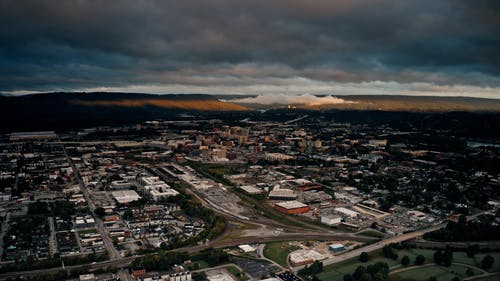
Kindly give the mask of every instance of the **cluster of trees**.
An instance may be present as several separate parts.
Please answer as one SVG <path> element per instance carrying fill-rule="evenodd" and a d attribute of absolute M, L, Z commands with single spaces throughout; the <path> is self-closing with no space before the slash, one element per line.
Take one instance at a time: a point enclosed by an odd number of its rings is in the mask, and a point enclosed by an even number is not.
<path fill-rule="evenodd" d="M 36 216 L 39 215 L 43 215 L 45 216 L 51 214 L 52 216 L 65 218 L 66 219 L 76 214 L 76 209 L 74 203 L 67 201 L 57 201 L 50 203 L 39 201 L 29 203 L 28 208 L 28 215 Z"/>
<path fill-rule="evenodd" d="M 94 212 L 99 218 L 103 218 L 106 214 L 105 209 L 102 207 L 97 207 L 94 211 Z"/>
<path fill-rule="evenodd" d="M 425 263 L 425 257 L 422 255 L 418 255 L 417 257 L 416 255 L 415 261 L 415 265 L 421 265 Z"/>
<path fill-rule="evenodd" d="M 189 255 L 185 252 L 165 252 L 161 251 L 156 253 L 146 255 L 133 261 L 132 266 L 135 267 L 140 267 L 146 269 L 147 271 L 152 270 L 169 270 L 173 265 L 178 264 L 182 264 L 184 261 L 189 259 Z"/>
<path fill-rule="evenodd" d="M 452 265 L 451 264 L 453 259 L 453 253 L 450 247 L 446 247 L 444 250 L 444 251 L 440 249 L 435 252 L 433 256 L 434 262 L 437 264 L 448 267 Z"/>
<path fill-rule="evenodd" d="M 434 254 L 433 259 L 434 257 L 434 262 L 440 265 L 446 266 L 450 266 L 452 262 L 453 258 L 453 253 L 451 249 L 452 248 L 447 247 L 443 250 L 437 250 Z M 481 262 L 481 266 L 483 269 L 487 269 L 492 267 L 495 261 L 494 259 L 495 258 L 490 255 L 486 255 L 482 260 Z M 471 257 L 474 255 L 476 247 L 471 246 L 467 251 L 467 254 Z"/>
<path fill-rule="evenodd" d="M 483 269 L 488 269 L 492 267 L 495 261 L 493 257 L 490 255 L 486 255 L 481 262 L 481 265 Z"/>
<path fill-rule="evenodd" d="M 65 266 L 88 264 L 94 262 L 98 262 L 108 260 L 108 255 L 106 251 L 102 253 L 92 253 L 84 256 L 60 257 L 47 258 L 47 259 L 28 262 L 16 263 L 5 264 L 0 267 L 0 272 L 24 271 L 31 270 L 50 268 L 61 266 L 63 262 Z"/>
<path fill-rule="evenodd" d="M 390 259 L 397 260 L 398 258 L 398 254 L 394 252 L 393 247 L 392 245 L 387 245 L 382 248 L 382 252 L 383 256 Z M 422 255 L 417 255 L 415 259 L 414 264 L 416 265 L 420 265 L 424 264 L 426 258 Z M 402 265 L 405 266 L 409 265 L 411 261 L 410 260 L 409 256 L 406 256 L 406 255 L 402 257 L 401 262 Z"/>
<path fill-rule="evenodd" d="M 500 225 L 492 225 L 492 217 L 486 216 L 482 216 L 480 220 L 472 222 L 467 222 L 465 216 L 460 216 L 458 222 L 449 221 L 446 227 L 429 233 L 425 234 L 424 238 L 429 240 L 444 241 L 479 241 L 498 240 L 499 238 L 498 233 L 500 233 Z"/>
<path fill-rule="evenodd" d="M 370 257 L 367 252 L 362 252 L 359 257 L 359 261 L 364 263 L 369 261 L 370 259 Z"/>
<path fill-rule="evenodd" d="M 304 268 L 298 271 L 298 274 L 305 277 L 314 278 L 314 280 L 318 280 L 316 276 L 318 274 L 322 272 L 323 270 L 323 263 L 319 261 L 315 261 L 309 266 L 306 265 Z"/>
<path fill-rule="evenodd" d="M 229 257 L 227 253 L 220 249 L 209 248 L 205 250 L 192 254 L 191 255 L 185 252 L 171 252 L 161 251 L 156 253 L 148 254 L 142 257 L 136 259 L 132 262 L 132 266 L 146 269 L 147 271 L 152 270 L 169 270 L 176 264 L 182 264 L 185 260 L 198 261 L 205 261 L 208 265 L 212 267 L 229 261 Z"/>
<path fill-rule="evenodd" d="M 210 209 L 206 208 L 192 196 L 186 194 L 182 194 L 174 197 L 170 197 L 165 201 L 170 202 L 174 202 L 180 206 L 187 215 L 201 219 L 205 222 L 206 228 L 198 235 L 182 241 L 170 241 L 172 242 L 162 244 L 162 249 L 167 250 L 187 246 L 196 244 L 199 241 L 205 239 L 211 240 L 222 234 L 225 230 L 227 226 L 226 218 L 218 215 Z"/>
<path fill-rule="evenodd" d="M 358 266 L 355 271 L 351 274 L 347 274 L 343 276 L 344 281 L 383 281 L 387 279 L 389 272 L 389 267 L 387 263 L 381 262 L 376 263 L 366 267 L 362 266 Z"/>
<path fill-rule="evenodd" d="M 395 254 L 391 245 L 387 245 L 382 248 L 382 253 L 384 257 L 389 258 L 395 260 L 399 259 L 398 258 L 398 255 L 396 253 Z"/>

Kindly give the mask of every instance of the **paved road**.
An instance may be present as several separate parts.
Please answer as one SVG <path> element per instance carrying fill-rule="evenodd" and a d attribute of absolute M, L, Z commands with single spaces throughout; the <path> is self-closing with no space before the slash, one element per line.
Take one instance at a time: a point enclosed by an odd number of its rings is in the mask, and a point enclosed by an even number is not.
<path fill-rule="evenodd" d="M 480 279 L 485 280 L 482 278 L 488 277 L 499 276 L 500 274 L 500 272 L 494 272 L 492 273 L 487 273 L 479 275 L 476 275 L 471 277 L 467 277 L 463 279 L 463 281 L 467 281 L 471 280 Z M 495 279 L 490 279 L 493 280 Z"/>
<path fill-rule="evenodd" d="M 337 255 L 322 261 L 324 266 L 337 263 L 344 260 L 352 258 L 357 257 L 363 252 L 371 252 L 382 248 L 386 245 L 403 242 L 409 240 L 422 236 L 426 233 L 434 231 L 441 228 L 445 226 L 445 223 L 434 226 L 421 230 L 409 233 L 388 238 L 373 244 L 372 244 Z M 304 266 L 300 266 L 292 269 L 297 272 L 300 269 Z"/>
<path fill-rule="evenodd" d="M 3 256 L 3 245 L 4 241 L 3 239 L 7 232 L 8 228 L 8 224 L 10 219 L 11 213 L 9 212 L 7 212 L 6 217 L 2 224 L 1 228 L 0 237 L 0 262 Z"/>
<path fill-rule="evenodd" d="M 54 218 L 52 217 L 48 217 L 48 221 L 50 230 L 49 245 L 50 253 L 52 256 L 56 253 L 58 252 L 58 247 L 57 243 L 56 234 L 54 223 Z"/>
<path fill-rule="evenodd" d="M 324 266 L 333 264 L 352 258 L 357 257 L 363 252 L 371 252 L 380 249 L 389 244 L 398 243 L 414 239 L 422 236 L 427 233 L 440 229 L 446 226 L 447 223 L 442 223 L 437 225 L 424 229 L 392 237 L 387 238 L 376 243 L 372 244 L 337 255 L 322 261 Z M 474 215 L 466 217 L 468 221 L 472 220 L 483 214 L 488 213 L 488 211 L 484 211 Z M 293 270 L 295 272 L 303 268 L 305 266 L 293 267 Z"/>
<path fill-rule="evenodd" d="M 101 236 L 103 240 L 104 244 L 109 256 L 111 260 L 121 258 L 120 252 L 115 248 L 113 243 L 107 231 L 104 226 L 102 219 L 98 217 L 95 213 L 96 206 L 91 196 L 82 180 L 80 173 L 78 169 L 73 162 L 69 156 L 64 146 L 63 147 L 64 153 L 75 174 L 76 174 L 79 185 L 80 188 L 91 211 L 92 212 L 96 222 L 96 228 L 98 232 Z"/>

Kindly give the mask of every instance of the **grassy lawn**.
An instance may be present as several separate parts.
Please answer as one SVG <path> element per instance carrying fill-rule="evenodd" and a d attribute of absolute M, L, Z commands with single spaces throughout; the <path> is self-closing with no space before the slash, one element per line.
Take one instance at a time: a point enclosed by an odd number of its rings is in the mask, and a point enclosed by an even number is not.
<path fill-rule="evenodd" d="M 190 270 L 195 270 L 202 269 L 210 267 L 209 266 L 207 262 L 202 260 L 197 260 L 199 261 L 194 261 L 192 265 L 190 266 Z M 197 264 L 197 266 L 194 265 Z"/>
<path fill-rule="evenodd" d="M 245 281 L 249 279 L 248 277 L 237 268 L 233 266 L 232 266 L 225 267 L 226 270 L 239 280 L 241 281 Z"/>
<path fill-rule="evenodd" d="M 383 238 L 384 236 L 384 235 L 376 231 L 370 230 L 365 230 L 360 232 L 357 234 L 364 236 L 376 238 Z"/>
<path fill-rule="evenodd" d="M 298 247 L 289 244 L 289 242 L 273 242 L 267 244 L 264 250 L 264 256 L 274 261 L 284 267 L 288 267 L 287 261 L 288 255 L 291 252 L 298 249 Z"/>
<path fill-rule="evenodd" d="M 419 249 L 416 248 L 412 249 L 406 249 L 398 250 L 394 251 L 398 254 L 398 264 L 399 264 L 403 256 L 407 255 L 410 259 L 410 265 L 414 265 L 415 259 L 418 255 L 423 255 L 425 258 L 425 263 L 432 263 L 433 261 L 434 250 L 424 249 Z"/>
<path fill-rule="evenodd" d="M 467 277 L 466 273 L 465 273 L 468 267 L 459 265 L 453 265 L 449 267 L 446 267 L 434 265 L 424 266 L 417 268 L 393 274 L 390 277 L 391 280 L 412 281 L 418 281 L 427 280 L 432 276 L 436 277 L 438 281 L 448 281 L 456 276 L 461 279 Z M 474 270 L 474 274 L 480 274 L 480 272 Z"/>
<path fill-rule="evenodd" d="M 87 234 L 97 233 L 97 230 L 94 228 L 91 229 L 79 230 L 78 233 L 80 236 Z"/>
<path fill-rule="evenodd" d="M 482 253 L 475 255 L 474 259 L 478 263 L 476 264 L 480 264 L 483 258 L 487 255 L 491 255 L 494 259 L 495 260 L 493 265 L 492 268 L 491 268 L 486 271 L 491 272 L 500 272 L 500 252 L 492 252 L 488 253 Z"/>
<path fill-rule="evenodd" d="M 359 262 L 357 257 L 332 265 L 325 267 L 322 273 L 317 276 L 322 280 L 343 281 L 344 274 L 351 274 L 360 265 L 366 266 L 380 261 L 388 264 L 392 271 L 403 268 L 400 263 L 403 256 L 407 255 L 410 259 L 410 266 L 414 265 L 415 257 L 422 254 L 425 258 L 425 264 L 433 263 L 433 258 L 434 250 L 426 249 L 410 249 L 394 250 L 398 255 L 398 260 L 394 260 L 383 257 L 380 250 L 369 253 L 370 257 L 370 261 L 366 263 Z M 461 278 L 468 277 L 465 273 L 468 267 L 460 265 L 454 265 L 447 267 L 432 265 L 410 270 L 391 275 L 391 280 L 414 280 L 419 281 L 426 280 L 431 276 L 435 276 L 440 280 L 450 281 L 455 276 Z M 474 266 L 478 266 L 483 258 L 487 253 L 477 254 L 474 258 L 470 258 L 463 252 L 453 252 L 453 262 Z M 489 254 L 495 258 L 495 263 L 490 272 L 500 271 L 500 253 L 493 252 Z M 479 270 L 473 270 L 475 275 L 480 274 Z M 493 277 L 498 278 L 494 276 L 490 279 L 493 280 Z"/>
<path fill-rule="evenodd" d="M 370 259 L 367 263 L 361 263 L 356 256 L 356 258 L 349 259 L 339 263 L 325 267 L 322 273 L 317 276 L 322 280 L 343 281 L 344 274 L 351 274 L 357 267 L 361 265 L 365 266 L 379 262 L 385 262 L 391 267 L 398 265 L 400 261 L 397 261 L 383 257 L 381 254 L 381 249 L 373 252 L 369 253 Z"/>
<path fill-rule="evenodd" d="M 500 273 L 497 274 L 492 276 L 490 276 L 478 277 L 471 280 L 476 281 L 500 281 Z"/>

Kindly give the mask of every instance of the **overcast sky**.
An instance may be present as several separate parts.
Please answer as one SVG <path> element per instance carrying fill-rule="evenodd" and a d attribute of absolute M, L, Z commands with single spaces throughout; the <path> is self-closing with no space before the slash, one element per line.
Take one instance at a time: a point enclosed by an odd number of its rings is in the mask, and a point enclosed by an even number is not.
<path fill-rule="evenodd" d="M 398 94 L 421 95 L 457 95 L 500 98 L 500 1 L 465 0 L 395 1 L 370 0 L 362 1 L 304 0 L 234 0 L 170 1 L 114 0 L 92 1 L 0 0 L 0 93 L 25 93 L 43 91 L 117 91 L 163 93 L 267 94 Z"/>

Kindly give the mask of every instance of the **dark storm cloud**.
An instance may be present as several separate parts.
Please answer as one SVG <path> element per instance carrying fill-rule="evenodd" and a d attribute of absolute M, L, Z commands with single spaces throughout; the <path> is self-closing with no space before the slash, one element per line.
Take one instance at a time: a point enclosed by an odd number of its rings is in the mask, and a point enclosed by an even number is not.
<path fill-rule="evenodd" d="M 441 85 L 469 85 L 498 88 L 500 84 L 500 38 L 499 1 L 342 1 L 320 0 L 235 1 L 231 0 L 201 1 L 151 1 L 131 0 L 109 1 L 38 1 L 0 0 L 0 91 L 31 90 L 77 89 L 97 87 L 116 87 L 132 85 L 170 85 L 215 86 L 219 85 L 246 86 L 257 84 L 286 85 L 286 79 L 301 78 L 319 82 L 360 83 L 379 81 L 406 83 L 427 83 Z"/>

